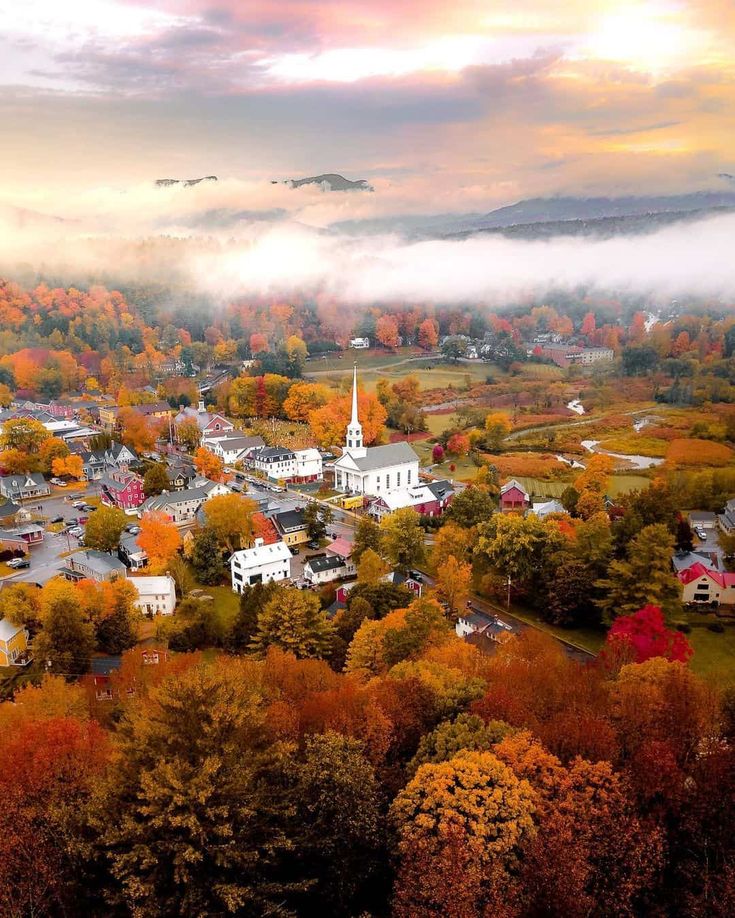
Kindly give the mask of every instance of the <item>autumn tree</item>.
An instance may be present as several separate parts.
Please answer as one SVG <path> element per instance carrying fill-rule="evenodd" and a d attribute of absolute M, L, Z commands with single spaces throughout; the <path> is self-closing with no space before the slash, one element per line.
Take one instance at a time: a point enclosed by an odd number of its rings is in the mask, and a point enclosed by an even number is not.
<path fill-rule="evenodd" d="M 438 342 L 438 327 L 435 320 L 427 318 L 419 325 L 418 332 L 418 342 L 421 347 L 426 350 L 431 350 L 437 346 Z"/>
<path fill-rule="evenodd" d="M 390 815 L 398 833 L 401 881 L 406 885 L 416 873 L 425 869 L 427 856 L 437 857 L 451 841 L 454 832 L 460 832 L 467 855 L 466 868 L 479 872 L 484 879 L 506 885 L 510 882 L 507 873 L 525 841 L 534 831 L 533 817 L 534 805 L 533 793 L 527 781 L 521 780 L 490 751 L 465 751 L 446 762 L 422 765 L 414 777 L 393 802 Z M 415 914 L 425 914 L 426 903 L 423 894 L 412 904 Z M 421 889 L 421 885 L 413 882 L 413 889 Z"/>
<path fill-rule="evenodd" d="M 69 455 L 63 458 L 59 457 L 52 460 L 52 471 L 55 476 L 74 478 L 81 481 L 84 477 L 83 458 L 78 455 Z"/>
<path fill-rule="evenodd" d="M 331 394 L 328 387 L 318 383 L 296 382 L 289 388 L 288 395 L 283 404 L 283 410 L 288 419 L 300 422 L 307 422 L 311 412 L 323 407 L 329 400 Z"/>
<path fill-rule="evenodd" d="M 445 514 L 445 520 L 465 529 L 469 529 L 490 519 L 496 508 L 496 503 L 486 491 L 476 487 L 468 486 L 455 494 Z"/>
<path fill-rule="evenodd" d="M 50 437 L 40 443 L 39 454 L 40 470 L 48 475 L 53 473 L 52 465 L 54 460 L 59 459 L 64 459 L 70 455 L 70 451 L 68 445 L 61 439 L 57 437 Z"/>
<path fill-rule="evenodd" d="M 446 558 L 452 556 L 459 561 L 464 561 L 469 558 L 472 545 L 472 533 L 467 529 L 452 522 L 446 522 L 436 533 L 431 553 L 431 561 L 433 569 L 438 571 Z"/>
<path fill-rule="evenodd" d="M 424 534 L 420 524 L 418 515 L 411 507 L 400 509 L 384 517 L 380 523 L 381 539 L 381 553 L 393 567 L 405 570 L 421 565 L 425 559 Z"/>
<path fill-rule="evenodd" d="M 376 325 L 376 337 L 381 344 L 387 348 L 394 349 L 398 346 L 399 340 L 399 335 L 398 324 L 393 316 L 385 315 L 378 318 Z"/>
<path fill-rule="evenodd" d="M 525 517 L 512 514 L 495 514 L 489 521 L 480 525 L 474 555 L 480 564 L 485 564 L 507 576 L 517 585 L 528 584 L 534 576 L 538 576 L 551 553 L 563 544 L 563 538 L 556 527 L 533 515 Z"/>
<path fill-rule="evenodd" d="M 46 668 L 48 672 L 70 675 L 79 675 L 88 671 L 95 646 L 94 626 L 90 622 L 84 620 L 74 588 L 69 584 L 67 589 L 57 589 L 42 609 L 42 618 L 43 626 L 34 643 L 34 655 Z"/>
<path fill-rule="evenodd" d="M 472 569 L 470 564 L 453 556 L 449 555 L 443 559 L 442 564 L 436 569 L 436 586 L 437 594 L 442 601 L 446 603 L 450 616 L 456 619 L 464 608 L 470 592 L 472 575 Z"/>
<path fill-rule="evenodd" d="M 194 535 L 190 558 L 193 567 L 200 582 L 206 585 L 218 584 L 221 580 L 224 572 L 222 551 L 218 537 L 210 527 L 206 527 Z"/>
<path fill-rule="evenodd" d="M 31 716 L 14 725 L 0 748 L 0 791 L 4 797 L 0 817 L 0 913 L 10 916 L 92 913 L 95 908 L 85 853 L 85 818 L 96 782 L 104 775 L 110 752 L 110 745 L 101 727 L 96 722 L 63 715 L 35 719 Z M 21 701 L 28 701 L 26 691 L 20 691 Z"/>
<path fill-rule="evenodd" d="M 35 585 L 20 581 L 14 582 L 6 582 L 0 593 L 0 619 L 7 619 L 14 624 L 26 626 L 33 633 L 39 626 L 41 605 L 39 591 Z"/>
<path fill-rule="evenodd" d="M 240 596 L 238 613 L 226 638 L 226 646 L 235 652 L 248 651 L 256 635 L 258 624 L 258 619 L 268 603 L 275 599 L 285 587 L 277 581 L 268 581 L 244 586 Z"/>
<path fill-rule="evenodd" d="M 140 522 L 140 532 L 137 537 L 138 545 L 148 556 L 150 562 L 153 567 L 162 569 L 169 560 L 178 552 L 182 545 L 182 540 L 179 530 L 166 514 L 159 511 L 144 513 Z"/>
<path fill-rule="evenodd" d="M 684 634 L 666 627 L 663 614 L 660 608 L 649 604 L 632 615 L 619 615 L 613 622 L 606 639 L 606 645 L 602 653 L 610 653 L 623 659 L 627 657 L 634 663 L 642 663 L 653 657 L 662 657 L 670 661 L 688 662 L 693 654 L 693 649 Z"/>
<path fill-rule="evenodd" d="M 85 548 L 111 553 L 118 548 L 121 535 L 128 521 L 124 512 L 118 508 L 114 507 L 101 506 L 90 516 L 85 529 Z"/>
<path fill-rule="evenodd" d="M 369 884 L 378 870 L 384 828 L 382 823 L 379 788 L 373 768 L 364 755 L 361 743 L 352 738 L 329 731 L 307 739 L 303 762 L 297 768 L 295 793 L 296 807 L 295 824 L 301 828 L 294 839 L 304 877 L 317 879 L 306 895 L 310 912 L 326 914 L 354 914 L 356 899 L 362 896 L 370 898 Z"/>
<path fill-rule="evenodd" d="M 16 450 L 24 452 L 30 455 L 39 455 L 41 444 L 51 436 L 42 423 L 34 418 L 11 418 L 4 422 L 2 433 L 0 437 L 0 448 L 7 450 Z"/>
<path fill-rule="evenodd" d="M 349 394 L 335 398 L 323 407 L 309 412 L 308 422 L 314 437 L 322 448 L 327 448 L 344 443 L 347 429 L 351 416 L 352 402 Z M 378 442 L 383 432 L 387 416 L 385 409 L 372 393 L 358 392 L 358 409 L 360 422 L 363 429 L 364 444 L 369 446 Z"/>
<path fill-rule="evenodd" d="M 253 515 L 257 509 L 255 502 L 250 499 L 239 494 L 233 493 L 210 498 L 204 505 L 204 513 L 207 527 L 214 533 L 220 545 L 231 554 L 250 543 L 253 535 Z"/>
<path fill-rule="evenodd" d="M 164 463 L 154 463 L 149 465 L 144 474 L 143 481 L 143 489 L 146 497 L 155 496 L 170 488 L 170 484 L 167 467 Z"/>
<path fill-rule="evenodd" d="M 610 621 L 620 615 L 629 615 L 648 605 L 655 605 L 661 608 L 667 618 L 673 616 L 681 607 L 680 585 L 670 570 L 674 543 L 673 535 L 664 524 L 654 524 L 643 528 L 629 545 L 626 559 L 616 559 L 611 562 L 606 576 L 596 583 L 602 594 L 597 604 Z"/>
<path fill-rule="evenodd" d="M 496 452 L 500 450 L 504 439 L 510 432 L 512 427 L 509 417 L 503 412 L 492 412 L 487 415 L 485 419 L 485 429 L 486 433 L 485 438 L 487 446 L 490 450 Z"/>
<path fill-rule="evenodd" d="M 389 566 L 378 553 L 371 548 L 367 548 L 361 553 L 359 561 L 357 565 L 357 582 L 372 585 L 379 583 L 389 570 Z"/>
<path fill-rule="evenodd" d="M 407 767 L 407 774 L 412 778 L 423 764 L 437 764 L 449 761 L 464 752 L 475 751 L 489 751 L 506 736 L 514 732 L 514 728 L 500 721 L 487 723 L 475 714 L 463 713 L 450 720 L 443 721 L 433 730 L 422 738 L 416 753 Z"/>
<path fill-rule="evenodd" d="M 265 653 L 268 647 L 275 646 L 293 654 L 298 658 L 324 658 L 329 654 L 333 635 L 333 627 L 326 615 L 321 609 L 318 597 L 309 592 L 300 591 L 296 589 L 288 589 L 269 602 L 258 617 L 258 626 L 252 645 L 254 651 L 261 654 Z"/>
<path fill-rule="evenodd" d="M 201 438 L 201 431 L 196 421 L 192 418 L 186 418 L 176 425 L 176 435 L 178 442 L 191 452 L 199 446 Z"/>
<path fill-rule="evenodd" d="M 367 516 L 359 518 L 355 531 L 352 552 L 352 558 L 355 562 L 359 562 L 361 556 L 367 549 L 371 549 L 379 554 L 381 543 L 381 534 L 380 527 Z"/>
<path fill-rule="evenodd" d="M 139 453 L 154 450 L 158 434 L 157 426 L 153 420 L 148 418 L 140 412 L 131 407 L 124 407 L 119 410 L 117 422 L 121 431 L 123 443 Z"/>
<path fill-rule="evenodd" d="M 230 660 L 228 664 L 198 665 L 171 676 L 149 690 L 145 703 L 129 709 L 118 728 L 119 765 L 98 788 L 94 825 L 97 829 L 101 851 L 105 854 L 116 882 L 108 887 L 108 907 L 129 913 L 154 914 L 163 904 L 171 914 L 217 915 L 238 910 L 245 914 L 266 914 L 280 908 L 291 885 L 284 879 L 283 860 L 290 846 L 283 825 L 290 806 L 289 778 L 294 768 L 285 751 L 263 751 L 263 714 L 246 663 Z"/>
<path fill-rule="evenodd" d="M 450 454 L 456 456 L 466 456 L 470 449 L 470 439 L 467 435 L 460 433 L 454 433 L 448 438 L 446 446 L 446 451 Z"/>
<path fill-rule="evenodd" d="M 193 457 L 196 470 L 201 475 L 213 481 L 220 481 L 223 475 L 224 465 L 223 460 L 208 449 L 202 446 L 196 449 Z"/>

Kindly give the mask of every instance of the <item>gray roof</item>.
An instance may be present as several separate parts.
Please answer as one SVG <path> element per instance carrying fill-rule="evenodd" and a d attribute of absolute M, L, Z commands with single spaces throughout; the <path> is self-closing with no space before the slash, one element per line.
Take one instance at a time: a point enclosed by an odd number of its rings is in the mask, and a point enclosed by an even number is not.
<path fill-rule="evenodd" d="M 21 509 L 19 505 L 8 499 L 0 505 L 0 518 L 5 518 L 11 516 L 13 516 Z"/>
<path fill-rule="evenodd" d="M 161 494 L 147 499 L 141 507 L 142 511 L 158 510 L 170 505 L 197 500 L 204 501 L 208 494 L 208 488 L 191 488 L 184 490 Z"/>
<path fill-rule="evenodd" d="M 0 640 L 7 642 L 18 633 L 24 630 L 23 625 L 16 625 L 12 623 L 4 617 L 0 622 Z"/>
<path fill-rule="evenodd" d="M 12 488 L 17 489 L 24 487 L 29 478 L 37 486 L 47 485 L 44 476 L 39 472 L 37 473 L 29 473 L 6 476 L 0 479 L 3 483 Z"/>
<path fill-rule="evenodd" d="M 225 450 L 241 450 L 263 446 L 263 441 L 261 437 L 251 436 L 240 436 L 236 437 L 229 437 L 225 440 L 219 441 Z"/>
<path fill-rule="evenodd" d="M 672 557 L 672 564 L 676 572 L 686 570 L 696 563 L 701 563 L 707 566 L 715 569 L 719 569 L 719 560 L 717 552 L 691 551 L 693 552 L 677 552 Z"/>
<path fill-rule="evenodd" d="M 285 447 L 269 447 L 263 446 L 254 451 L 253 458 L 255 459 L 264 461 L 273 460 L 284 458 L 285 459 L 294 457 L 293 451 Z"/>
<path fill-rule="evenodd" d="M 273 518 L 278 528 L 285 532 L 293 530 L 303 529 L 306 525 L 304 521 L 304 510 L 280 511 L 274 514 Z"/>
<path fill-rule="evenodd" d="M 101 574 L 105 574 L 114 571 L 126 572 L 125 565 L 118 558 L 97 550 L 83 550 L 73 553 L 68 559 L 70 563 L 75 562 Z"/>
<path fill-rule="evenodd" d="M 432 481 L 427 482 L 426 485 L 432 493 L 437 499 L 443 499 L 449 495 L 454 493 L 454 487 L 450 481 L 445 479 L 446 480 Z"/>
<path fill-rule="evenodd" d="M 364 457 L 354 457 L 348 450 L 344 455 L 349 454 L 352 460 L 360 471 L 368 471 L 405 463 L 418 461 L 418 456 L 407 441 L 400 441 L 395 443 L 368 448 Z"/>
<path fill-rule="evenodd" d="M 345 559 L 338 555 L 331 555 L 329 556 L 316 556 L 309 559 L 306 563 L 314 573 L 338 569 L 345 566 Z"/>

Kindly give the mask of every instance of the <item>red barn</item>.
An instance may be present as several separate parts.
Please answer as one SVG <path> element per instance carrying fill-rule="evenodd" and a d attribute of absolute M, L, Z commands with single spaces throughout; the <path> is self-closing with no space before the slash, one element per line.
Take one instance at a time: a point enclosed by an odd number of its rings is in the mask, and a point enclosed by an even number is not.
<path fill-rule="evenodd" d="M 523 486 L 516 479 L 512 479 L 501 487 L 500 492 L 500 509 L 504 512 L 523 512 L 531 506 L 530 496 Z"/>

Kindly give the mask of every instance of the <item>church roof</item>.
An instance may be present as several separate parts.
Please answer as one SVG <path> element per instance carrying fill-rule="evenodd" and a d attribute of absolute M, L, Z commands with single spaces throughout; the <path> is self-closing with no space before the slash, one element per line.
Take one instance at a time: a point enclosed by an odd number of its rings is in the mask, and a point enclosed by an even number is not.
<path fill-rule="evenodd" d="M 344 457 L 348 457 L 358 470 L 363 472 L 375 470 L 405 463 L 418 461 L 418 457 L 410 444 L 404 441 L 368 448 L 364 456 L 353 456 L 349 450 L 345 452 Z M 341 457 L 334 463 L 337 467 L 341 464 Z"/>

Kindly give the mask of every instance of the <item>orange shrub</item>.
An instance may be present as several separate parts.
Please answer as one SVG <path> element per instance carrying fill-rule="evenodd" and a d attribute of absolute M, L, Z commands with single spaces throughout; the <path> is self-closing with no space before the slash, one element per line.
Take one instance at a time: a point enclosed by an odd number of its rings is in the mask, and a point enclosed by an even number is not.
<path fill-rule="evenodd" d="M 679 438 L 671 441 L 666 454 L 666 460 L 668 464 L 676 466 L 714 466 L 718 467 L 728 465 L 735 455 L 729 447 L 710 441 L 698 439 L 687 439 Z"/>
<path fill-rule="evenodd" d="M 531 453 L 515 453 L 517 454 L 488 455 L 484 457 L 489 463 L 496 466 L 502 479 L 510 477 L 524 477 L 548 479 L 563 476 L 568 473 L 569 467 L 559 461 L 553 456 L 549 454 Z"/>

